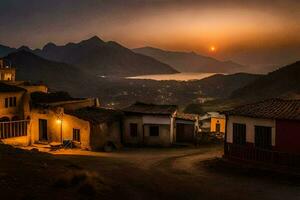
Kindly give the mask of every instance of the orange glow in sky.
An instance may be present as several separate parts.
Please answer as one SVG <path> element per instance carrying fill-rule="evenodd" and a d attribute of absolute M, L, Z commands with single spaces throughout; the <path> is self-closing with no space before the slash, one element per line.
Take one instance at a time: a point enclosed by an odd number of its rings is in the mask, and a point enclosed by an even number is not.
<path fill-rule="evenodd" d="M 209 51 L 212 52 L 216 52 L 216 47 L 214 46 L 210 46 Z"/>

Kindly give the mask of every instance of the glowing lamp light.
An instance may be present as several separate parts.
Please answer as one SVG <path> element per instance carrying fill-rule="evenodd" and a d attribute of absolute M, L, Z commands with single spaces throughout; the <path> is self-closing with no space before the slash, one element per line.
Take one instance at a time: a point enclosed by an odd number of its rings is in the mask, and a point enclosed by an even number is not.
<path fill-rule="evenodd" d="M 58 119 L 56 121 L 57 124 L 61 124 L 62 122 L 62 120 Z"/>

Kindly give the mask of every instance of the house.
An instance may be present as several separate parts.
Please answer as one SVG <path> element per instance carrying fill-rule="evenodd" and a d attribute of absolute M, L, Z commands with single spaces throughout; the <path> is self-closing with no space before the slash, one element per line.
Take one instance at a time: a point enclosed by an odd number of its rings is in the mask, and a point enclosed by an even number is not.
<path fill-rule="evenodd" d="M 193 143 L 195 138 L 195 133 L 197 128 L 198 116 L 196 115 L 179 113 L 177 106 L 173 105 L 162 105 L 148 104 L 138 102 L 124 109 L 123 110 L 124 114 L 123 125 L 123 140 L 124 144 L 131 145 L 159 146 L 169 146 L 176 143 Z"/>
<path fill-rule="evenodd" d="M 120 111 L 110 109 L 106 109 L 97 107 L 87 107 L 71 111 L 66 111 L 66 114 L 70 116 L 68 117 L 80 119 L 82 123 L 88 123 L 88 129 L 85 133 L 86 135 L 81 134 L 81 130 L 78 126 L 76 136 L 73 127 L 73 137 L 69 138 L 76 143 L 81 147 L 81 143 L 86 143 L 85 148 L 92 150 L 103 150 L 109 148 L 118 148 L 121 146 L 121 142 L 122 132 L 121 128 L 123 113 Z M 68 120 L 65 121 L 68 123 Z"/>
<path fill-rule="evenodd" d="M 32 93 L 32 102 L 33 106 L 31 110 L 31 143 L 55 144 L 62 144 L 67 142 L 70 144 L 82 149 L 97 150 L 102 148 L 109 142 L 116 146 L 120 144 L 120 123 L 121 117 L 118 111 L 110 110 L 99 108 L 99 104 L 98 99 L 90 98 L 76 98 L 70 97 L 66 92 L 59 92 L 55 93 Z"/>
<path fill-rule="evenodd" d="M 15 79 L 16 69 L 7 64 L 3 59 L 0 59 L 0 81 L 15 81 Z"/>
<path fill-rule="evenodd" d="M 194 143 L 195 141 L 197 132 L 199 132 L 199 116 L 195 114 L 189 114 L 177 112 L 176 115 L 176 131 L 175 136 L 176 134 L 175 141 L 177 143 Z"/>
<path fill-rule="evenodd" d="M 300 100 L 271 99 L 238 107 L 230 111 L 225 112 L 227 121 L 226 130 L 226 134 L 224 154 L 225 158 L 247 161 L 257 161 L 274 164 L 288 165 L 293 167 L 297 166 L 300 167 Z"/>
<path fill-rule="evenodd" d="M 140 103 L 138 102 L 128 107 L 123 109 L 125 116 L 123 122 L 123 129 L 124 131 L 123 136 L 123 140 L 124 144 L 129 145 L 138 145 L 161 146 L 169 146 L 175 142 L 176 133 L 175 118 L 176 118 L 177 106 L 173 105 L 159 105 Z"/>
<path fill-rule="evenodd" d="M 208 112 L 205 114 L 200 116 L 199 120 L 201 125 L 200 126 L 201 132 L 208 133 L 217 133 L 224 134 L 225 132 L 225 116 L 217 112 Z"/>
<path fill-rule="evenodd" d="M 5 143 L 15 145 L 30 145 L 30 134 L 29 134 L 31 114 L 30 105 L 30 95 L 25 88 L 20 87 L 8 84 L 7 80 L 6 82 L 0 82 L 0 140 Z"/>

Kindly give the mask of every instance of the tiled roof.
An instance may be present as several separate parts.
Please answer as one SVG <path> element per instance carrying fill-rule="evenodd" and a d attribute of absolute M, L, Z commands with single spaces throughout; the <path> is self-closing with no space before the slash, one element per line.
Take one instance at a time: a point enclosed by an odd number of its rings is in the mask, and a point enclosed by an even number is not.
<path fill-rule="evenodd" d="M 26 91 L 26 90 L 20 87 L 15 86 L 3 83 L 4 82 L 0 82 L 0 92 L 17 92 Z"/>
<path fill-rule="evenodd" d="M 72 110 L 65 110 L 65 113 L 77 117 L 77 118 L 85 120 L 95 124 L 107 122 L 110 122 L 121 119 L 121 118 L 123 115 L 123 113 L 121 111 L 109 109 L 94 107 L 85 107 L 87 108 L 83 108 L 71 111 Z"/>
<path fill-rule="evenodd" d="M 300 100 L 292 100 L 274 99 L 270 99 L 268 100 L 267 100 L 252 104 L 250 104 L 238 107 L 230 111 L 225 112 L 225 114 L 230 115 L 246 116 L 250 117 L 261 118 L 280 119 L 299 120 L 300 120 Z"/>
<path fill-rule="evenodd" d="M 123 109 L 123 111 L 127 113 L 146 114 L 151 114 L 156 115 L 154 114 L 161 115 L 170 115 L 174 113 L 177 109 L 177 106 L 175 105 L 161 105 L 149 104 L 137 102 L 137 103 L 134 104 L 128 107 Z"/>
<path fill-rule="evenodd" d="M 180 112 L 176 114 L 176 118 L 179 119 L 187 120 L 192 121 L 196 121 L 199 116 L 200 115 L 192 114 L 183 113 Z"/>

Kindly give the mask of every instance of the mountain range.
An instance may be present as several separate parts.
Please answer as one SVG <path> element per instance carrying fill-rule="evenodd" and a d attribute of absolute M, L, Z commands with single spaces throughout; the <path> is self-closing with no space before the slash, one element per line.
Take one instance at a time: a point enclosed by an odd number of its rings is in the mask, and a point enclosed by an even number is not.
<path fill-rule="evenodd" d="M 47 59 L 59 62 L 61 62 L 73 65 L 88 73 L 100 76 L 132 76 L 150 74 L 161 74 L 176 73 L 178 72 L 168 65 L 158 61 L 153 58 L 143 55 L 135 53 L 129 49 L 113 41 L 105 42 L 96 36 L 95 36 L 87 40 L 82 41 L 78 43 L 69 43 L 62 46 L 58 46 L 52 43 L 49 43 L 42 48 L 33 51 L 35 54 Z"/>
<path fill-rule="evenodd" d="M 125 76 L 134 76 L 148 74 L 176 73 L 179 69 L 175 70 L 169 65 L 148 56 L 142 55 L 122 46 L 115 42 L 105 42 L 96 36 L 78 43 L 71 43 L 61 46 L 49 43 L 41 49 L 32 50 L 24 45 L 18 49 L 0 45 L 0 56 L 7 55 L 3 58 L 9 61 L 12 66 L 16 67 L 17 73 L 17 80 L 44 81 L 52 90 L 62 90 L 67 91 L 76 96 L 96 96 L 100 97 L 106 101 L 105 103 L 113 103 L 120 102 L 125 105 L 136 100 L 143 101 L 149 100 L 153 103 L 165 103 L 186 105 L 192 102 L 197 102 L 199 98 L 207 98 L 222 99 L 227 98 L 227 102 L 239 102 L 243 103 L 262 99 L 278 97 L 291 98 L 300 98 L 300 61 L 283 67 L 266 75 L 259 75 L 243 73 L 238 73 L 226 75 L 219 74 L 197 81 L 180 82 L 176 81 L 129 80 L 122 78 Z M 202 57 L 194 53 L 171 52 L 171 54 L 190 57 Z M 237 65 L 235 70 L 243 66 Z M 106 78 L 96 77 L 98 76 L 107 76 Z M 220 100 L 217 104 L 223 104 Z"/>
<path fill-rule="evenodd" d="M 133 49 L 134 52 L 149 56 L 154 58 L 158 60 L 171 66 L 178 71 L 183 72 L 203 72 L 226 73 L 233 73 L 245 71 L 247 70 L 245 66 L 239 64 L 232 61 L 220 61 L 214 58 L 201 55 L 197 54 L 193 52 L 183 52 L 167 51 L 156 48 L 150 47 L 139 48 Z"/>
<path fill-rule="evenodd" d="M 93 74 L 95 76 L 118 76 L 122 77 L 155 74 L 163 74 L 178 73 L 172 67 L 153 58 L 143 55 L 135 53 L 129 49 L 113 41 L 105 42 L 96 36 L 78 43 L 70 43 L 60 46 L 50 43 L 46 44 L 42 49 L 37 49 L 33 50 L 28 47 L 23 46 L 18 49 L 12 48 L 5 46 L 0 46 L 0 58 L 10 53 L 21 50 L 28 51 L 45 59 L 68 64 L 78 68 L 87 73 Z"/>
<path fill-rule="evenodd" d="M 231 98 L 234 99 L 240 99 L 256 101 L 262 99 L 281 97 L 282 98 L 300 98 L 300 61 L 294 63 L 280 68 L 275 71 L 271 72 L 266 75 L 261 77 L 253 82 L 248 84 L 245 86 L 238 89 L 232 93 Z"/>
<path fill-rule="evenodd" d="M 75 67 L 71 65 L 48 60 L 40 57 L 28 51 L 21 50 L 8 54 L 4 59 L 9 61 L 10 64 L 16 68 L 16 80 L 24 80 L 34 82 L 42 82 L 49 86 L 51 90 L 61 91 L 67 91 L 74 95 L 87 96 L 92 95 L 90 94 L 98 88 L 97 84 L 98 82 L 94 79 L 90 75 Z M 89 90 L 82 90 L 82 88 L 89 88 Z"/>

